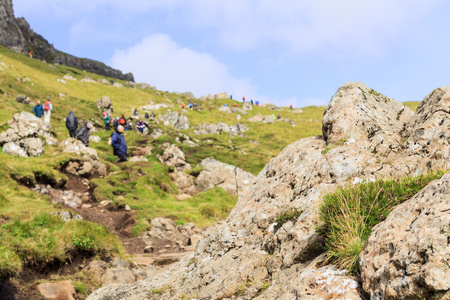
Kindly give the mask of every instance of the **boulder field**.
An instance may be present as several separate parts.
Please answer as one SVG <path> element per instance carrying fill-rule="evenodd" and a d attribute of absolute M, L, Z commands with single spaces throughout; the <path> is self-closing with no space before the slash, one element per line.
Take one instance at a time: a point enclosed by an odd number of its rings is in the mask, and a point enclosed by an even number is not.
<path fill-rule="evenodd" d="M 88 300 L 125 299 L 366 299 L 409 299 L 437 297 L 450 300 L 450 200 L 449 194 L 450 179 L 448 175 L 431 183 L 411 199 L 396 207 L 384 221 L 375 226 L 366 246 L 360 255 L 360 278 L 345 275 L 346 271 L 326 262 L 323 252 L 323 240 L 316 230 L 320 223 L 317 209 L 325 195 L 343 186 L 374 180 L 418 175 L 433 170 L 448 170 L 450 166 L 450 118 L 450 87 L 439 88 L 427 95 L 415 113 L 398 101 L 386 97 L 358 82 L 349 82 L 340 87 L 331 100 L 323 116 L 323 136 L 302 139 L 288 146 L 269 162 L 250 185 L 241 193 L 238 201 L 226 221 L 209 228 L 205 231 L 194 252 L 169 268 L 166 272 L 132 284 L 111 285 L 101 288 L 89 296 Z M 296 220 L 286 222 L 277 230 L 273 229 L 277 214 L 289 208 L 297 208 L 301 213 Z"/>

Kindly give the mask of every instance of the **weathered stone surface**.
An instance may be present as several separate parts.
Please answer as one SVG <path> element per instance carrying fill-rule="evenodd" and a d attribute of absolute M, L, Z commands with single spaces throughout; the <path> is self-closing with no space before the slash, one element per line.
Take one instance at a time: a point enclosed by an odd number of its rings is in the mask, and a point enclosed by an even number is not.
<path fill-rule="evenodd" d="M 226 106 L 228 107 L 222 106 L 224 107 L 221 107 L 217 110 L 227 113 L 231 113 L 231 111 L 230 107 Z"/>
<path fill-rule="evenodd" d="M 221 93 L 219 93 L 214 96 L 214 99 L 218 100 L 219 99 L 229 99 L 229 97 L 227 93 L 225 92 Z"/>
<path fill-rule="evenodd" d="M 19 94 L 18 96 L 17 94 L 16 100 L 18 103 L 29 104 L 30 104 L 30 100 L 29 97 L 28 97 L 24 95 Z"/>
<path fill-rule="evenodd" d="M 243 105 L 242 109 L 246 111 L 250 111 L 252 110 L 252 106 L 250 102 L 245 102 Z"/>
<path fill-rule="evenodd" d="M 112 117 L 113 113 L 113 106 L 111 100 L 109 96 L 104 96 L 104 97 L 97 99 L 96 104 L 99 109 L 102 113 L 105 112 L 111 117 Z"/>
<path fill-rule="evenodd" d="M 162 120 L 166 126 L 170 125 L 175 128 L 178 129 L 189 129 L 189 125 L 187 117 L 182 113 L 174 112 L 170 112 L 166 114 Z"/>
<path fill-rule="evenodd" d="M 59 211 L 57 212 L 53 212 L 49 214 L 52 215 L 56 215 L 60 217 L 64 222 L 69 222 L 73 220 L 83 220 L 82 216 L 77 214 L 73 214 L 72 212 L 68 211 Z"/>
<path fill-rule="evenodd" d="M 177 147 L 173 144 L 169 145 L 167 144 L 165 149 L 163 155 L 157 155 L 158 159 L 163 163 L 169 166 L 173 166 L 177 171 L 184 171 L 192 168 L 191 167 L 190 164 L 186 163 L 184 153 Z"/>
<path fill-rule="evenodd" d="M 202 161 L 199 165 L 205 167 L 200 173 L 195 181 L 198 191 L 205 191 L 214 187 L 220 187 L 232 195 L 240 195 L 244 189 L 254 182 L 255 176 L 237 167 L 226 164 L 209 158 Z"/>
<path fill-rule="evenodd" d="M 352 139 L 356 140 L 365 139 L 372 139 L 378 134 L 384 135 L 391 134 L 402 131 L 405 125 L 412 117 L 414 113 L 413 111 L 399 102 L 389 98 L 367 87 L 363 84 L 358 82 L 349 82 L 340 87 L 327 106 L 322 123 L 322 132 L 327 143 L 336 143 L 339 141 Z"/>
<path fill-rule="evenodd" d="M 72 158 L 64 167 L 67 172 L 71 174 L 83 176 L 88 177 L 92 175 L 105 176 L 106 174 L 106 166 L 99 160 L 98 155 L 95 149 L 86 146 L 80 141 L 74 138 L 69 138 L 60 144 L 64 152 L 73 153 L 80 155 L 83 158 L 81 159 Z"/>
<path fill-rule="evenodd" d="M 442 179 L 433 181 L 410 200 L 398 206 L 390 213 L 385 221 L 374 227 L 364 250 L 360 255 L 361 275 L 365 290 L 369 292 L 373 299 L 407 299 L 417 297 L 424 299 L 431 299 L 434 293 L 438 293 L 450 295 L 450 174 L 446 174 Z"/>
<path fill-rule="evenodd" d="M 193 195 L 197 193 L 197 189 L 194 185 L 194 177 L 190 176 L 183 172 L 174 172 L 169 174 L 171 178 L 177 186 L 180 192 L 185 193 L 183 194 Z"/>
<path fill-rule="evenodd" d="M 183 259 L 165 273 L 128 286 L 109 287 L 95 292 L 88 299 L 108 299 L 109 295 L 116 294 L 132 299 L 151 299 L 150 290 L 171 286 L 157 299 L 176 299 L 183 296 L 200 299 L 215 299 L 230 298 L 238 293 L 250 278 L 271 282 L 271 286 L 260 295 L 260 299 L 314 299 L 316 295 L 323 299 L 362 299 L 360 289 L 354 278 L 340 276 L 345 272 L 330 265 L 322 267 L 313 259 L 323 252 L 323 240 L 315 230 L 320 223 L 317 209 L 325 195 L 339 187 L 362 181 L 416 175 L 431 169 L 450 169 L 449 159 L 429 155 L 423 148 L 430 146 L 426 143 L 413 151 L 402 146 L 402 141 L 409 137 L 406 132 L 414 132 L 422 126 L 420 120 L 413 124 L 408 123 L 413 113 L 394 100 L 386 98 L 359 83 L 346 83 L 334 96 L 323 117 L 325 139 L 321 136 L 302 139 L 288 146 L 269 162 L 250 185 L 240 193 L 239 199 L 226 221 L 207 229 L 198 243 L 194 254 Z M 381 259 L 396 259 L 398 266 L 368 257 L 364 263 L 368 275 L 379 285 L 363 283 L 366 290 L 381 288 L 382 284 L 392 284 L 398 292 L 392 299 L 401 299 L 408 291 L 420 285 L 430 293 L 436 289 L 442 296 L 446 291 L 448 265 L 448 208 L 443 206 L 449 198 L 445 191 L 450 189 L 443 184 L 436 183 L 434 190 L 420 192 L 427 201 L 436 201 L 436 206 L 429 202 L 415 202 L 409 206 L 408 202 L 398 207 L 397 217 L 400 221 L 391 223 L 394 228 L 380 224 L 375 228 L 381 243 L 390 243 L 395 227 L 401 236 L 393 245 L 397 257 L 390 258 L 381 253 Z M 302 212 L 297 220 L 287 222 L 277 230 L 273 229 L 277 214 L 289 208 L 295 208 Z M 421 129 L 449 133 L 444 114 L 434 113 L 423 120 L 437 118 L 431 122 L 437 125 Z M 256 285 L 246 290 L 242 299 L 251 298 L 258 290 Z M 445 139 L 432 140 L 435 149 L 447 147 Z M 375 278 L 378 273 L 384 273 L 392 282 Z M 401 285 L 408 276 L 412 276 L 407 285 Z M 436 102 L 446 99 L 443 92 Z M 411 257 L 405 249 L 407 245 L 411 251 Z M 414 217 L 418 218 L 407 231 Z M 372 253 L 378 251 L 375 246 Z"/>
<path fill-rule="evenodd" d="M 237 123 L 237 125 L 228 125 L 222 122 L 220 122 L 216 124 L 211 124 L 205 123 L 198 125 L 194 133 L 199 135 L 214 134 L 229 133 L 231 136 L 235 136 L 243 132 L 248 131 L 247 127 L 241 123 Z"/>
<path fill-rule="evenodd" d="M 147 105 L 141 107 L 140 110 L 142 110 L 146 112 L 153 112 L 158 110 L 162 108 L 166 108 L 170 106 L 169 105 L 165 103 L 157 103 L 155 104 L 151 103 Z"/>
<path fill-rule="evenodd" d="M 131 158 L 128 160 L 131 162 L 148 162 L 148 159 L 143 156 L 135 156 Z"/>
<path fill-rule="evenodd" d="M 248 119 L 248 121 L 253 122 L 260 122 L 262 121 L 264 117 L 259 113 L 258 114 Z"/>
<path fill-rule="evenodd" d="M 10 127 L 8 130 L 0 134 L 0 145 L 3 145 L 3 152 L 12 155 L 25 157 L 32 156 L 39 156 L 43 154 L 44 150 L 45 141 L 44 137 L 52 138 L 50 130 L 51 130 L 51 125 L 38 118 L 32 114 L 27 112 L 22 112 L 19 114 L 15 114 L 13 118 L 8 123 Z"/>
<path fill-rule="evenodd" d="M 73 300 L 76 293 L 75 289 L 70 281 L 62 281 L 57 283 L 42 283 L 37 286 L 37 288 L 42 295 L 45 299 L 58 300 Z"/>

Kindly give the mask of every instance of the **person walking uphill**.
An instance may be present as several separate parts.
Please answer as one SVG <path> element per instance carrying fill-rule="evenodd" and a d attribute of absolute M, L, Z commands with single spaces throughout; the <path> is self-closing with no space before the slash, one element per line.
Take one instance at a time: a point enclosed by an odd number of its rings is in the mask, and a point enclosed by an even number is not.
<path fill-rule="evenodd" d="M 66 119 L 66 127 L 67 127 L 69 131 L 70 137 L 76 138 L 76 133 L 78 126 L 78 120 L 74 114 L 72 110 L 71 112 L 70 110 L 69 115 Z"/>
<path fill-rule="evenodd" d="M 105 126 L 105 130 L 109 131 L 110 129 L 111 118 L 109 116 L 105 111 L 103 114 Z"/>
<path fill-rule="evenodd" d="M 119 160 L 118 162 L 128 161 L 127 160 L 127 145 L 124 136 L 122 135 L 124 128 L 123 126 L 119 125 L 117 129 L 117 131 L 113 132 L 111 136 L 111 144 L 113 148 L 113 151 L 114 155 L 118 156 Z"/>
<path fill-rule="evenodd" d="M 53 108 L 52 104 L 50 103 L 50 99 L 48 99 L 45 103 L 43 108 L 44 110 L 44 120 L 46 123 L 50 123 L 50 118 L 51 112 Z"/>
<path fill-rule="evenodd" d="M 36 106 L 35 105 L 32 111 L 35 115 L 36 117 L 41 118 L 44 113 L 44 108 L 41 104 L 39 100 L 38 99 Z"/>

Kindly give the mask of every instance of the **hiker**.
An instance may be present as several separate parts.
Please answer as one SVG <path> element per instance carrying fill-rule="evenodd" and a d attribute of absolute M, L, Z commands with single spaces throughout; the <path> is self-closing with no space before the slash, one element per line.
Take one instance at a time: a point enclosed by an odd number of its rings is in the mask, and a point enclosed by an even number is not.
<path fill-rule="evenodd" d="M 198 110 L 198 106 L 197 103 L 193 103 L 194 110 L 198 111 L 196 110 Z"/>
<path fill-rule="evenodd" d="M 45 103 L 43 107 L 44 111 L 44 120 L 46 123 L 50 123 L 50 118 L 51 112 L 53 108 L 52 104 L 50 103 L 50 99 L 48 99 Z"/>
<path fill-rule="evenodd" d="M 132 130 L 132 123 L 131 122 L 129 123 L 128 124 L 124 126 L 124 130 Z"/>
<path fill-rule="evenodd" d="M 142 120 L 141 118 L 136 127 L 136 129 L 141 133 L 143 133 L 145 128 L 145 125 L 143 121 Z"/>
<path fill-rule="evenodd" d="M 78 131 L 77 129 L 76 138 L 81 141 L 82 141 L 85 146 L 88 147 L 89 147 L 89 141 L 90 133 L 90 129 L 94 127 L 93 126 L 92 123 L 88 122 L 86 122 Z"/>
<path fill-rule="evenodd" d="M 260 103 L 257 99 L 256 104 L 256 106 L 259 107 Z"/>
<path fill-rule="evenodd" d="M 294 105 L 290 104 L 290 109 L 293 109 L 293 106 Z"/>
<path fill-rule="evenodd" d="M 38 99 L 36 106 L 35 105 L 32 111 L 35 115 L 36 117 L 41 118 L 44 113 L 44 109 L 39 100 Z"/>
<path fill-rule="evenodd" d="M 184 109 L 185 108 L 185 104 L 183 103 L 182 102 L 181 108 Z"/>
<path fill-rule="evenodd" d="M 234 107 L 237 107 L 237 103 L 236 104 L 235 102 Z"/>
<path fill-rule="evenodd" d="M 70 137 L 76 138 L 76 136 L 78 125 L 78 121 L 72 110 L 71 112 L 70 110 L 69 115 L 66 119 L 66 127 L 67 127 L 69 131 Z"/>
<path fill-rule="evenodd" d="M 116 132 L 119 125 L 119 117 L 115 117 L 117 118 L 113 121 L 113 127 Z"/>
<path fill-rule="evenodd" d="M 231 94 L 230 96 L 230 100 L 232 100 L 233 99 Z"/>
<path fill-rule="evenodd" d="M 272 114 L 271 117 L 274 121 L 275 120 L 275 116 L 276 115 Z"/>
<path fill-rule="evenodd" d="M 228 107 L 228 104 L 225 104 L 224 107 Z"/>
<path fill-rule="evenodd" d="M 244 95 L 242 100 L 244 104 L 246 99 L 245 98 L 245 97 Z"/>
<path fill-rule="evenodd" d="M 124 128 L 123 126 L 119 125 L 117 129 L 117 131 L 113 132 L 111 136 L 111 144 L 113 148 L 113 151 L 114 155 L 118 156 L 119 160 L 118 162 L 128 161 L 127 160 L 127 145 L 124 136 L 122 135 Z"/>
<path fill-rule="evenodd" d="M 281 116 L 279 114 L 277 117 L 277 120 L 280 120 L 281 118 Z"/>
<path fill-rule="evenodd" d="M 144 115 L 145 119 L 149 119 L 151 117 L 147 114 L 149 113 L 145 113 L 145 117 Z"/>
<path fill-rule="evenodd" d="M 133 112 L 134 116 L 138 116 L 138 112 L 136 108 L 135 107 L 134 114 Z"/>
<path fill-rule="evenodd" d="M 156 115 L 152 112 L 150 116 L 151 119 L 152 117 L 152 119 L 156 117 Z"/>
<path fill-rule="evenodd" d="M 105 111 L 103 114 L 105 125 L 105 130 L 109 131 L 110 129 L 111 118 L 109 116 Z"/>
<path fill-rule="evenodd" d="M 32 58 L 33 58 L 33 52 L 31 50 L 29 53 L 29 57 Z"/>
<path fill-rule="evenodd" d="M 127 126 L 127 122 L 126 119 L 122 113 L 121 119 L 120 117 L 119 121 L 119 125 L 125 126 L 126 124 Z"/>
<path fill-rule="evenodd" d="M 189 101 L 188 105 L 191 110 L 193 109 L 193 105 L 191 101 Z"/>
<path fill-rule="evenodd" d="M 254 103 L 254 102 L 251 98 L 251 104 L 253 107 Z"/>

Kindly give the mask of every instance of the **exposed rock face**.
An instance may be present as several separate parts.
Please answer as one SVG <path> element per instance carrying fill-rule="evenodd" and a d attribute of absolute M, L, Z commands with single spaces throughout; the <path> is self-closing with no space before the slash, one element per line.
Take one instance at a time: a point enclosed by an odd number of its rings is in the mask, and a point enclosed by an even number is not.
<path fill-rule="evenodd" d="M 171 145 L 165 144 L 167 145 L 163 145 L 166 147 L 162 156 L 161 155 L 157 155 L 158 159 L 163 163 L 169 166 L 173 166 L 174 167 L 176 171 L 183 171 L 191 169 L 191 168 L 190 164 L 186 163 L 184 154 L 176 145 L 172 144 Z"/>
<path fill-rule="evenodd" d="M 99 260 L 90 262 L 89 265 L 82 271 L 89 272 L 93 276 L 99 280 L 103 285 L 114 284 L 134 283 L 135 281 L 140 280 L 147 278 L 147 274 L 145 271 L 138 268 L 134 265 L 131 265 L 127 260 L 116 259 L 109 264 L 103 261 Z"/>
<path fill-rule="evenodd" d="M 76 293 L 75 289 L 71 282 L 66 280 L 67 281 L 63 281 L 56 283 L 42 283 L 37 286 L 37 288 L 42 295 L 43 296 L 47 299 L 70 300 L 74 300 L 75 298 L 74 297 Z"/>
<path fill-rule="evenodd" d="M 243 108 L 242 109 L 246 111 L 248 111 L 252 110 L 252 106 L 250 102 L 246 102 L 243 104 Z"/>
<path fill-rule="evenodd" d="M 380 134 L 384 136 L 393 135 L 403 130 L 403 126 L 411 119 L 414 114 L 412 110 L 404 106 L 399 102 L 386 97 L 358 82 L 347 83 L 340 87 L 329 103 L 324 114 L 322 132 L 327 143 L 336 143 L 341 140 L 358 139 L 367 139 L 371 140 L 375 135 Z M 342 108 L 344 112 L 339 109 Z"/>
<path fill-rule="evenodd" d="M 230 134 L 231 136 L 235 136 L 246 131 L 248 131 L 248 129 L 245 125 L 241 123 L 237 123 L 237 125 L 228 125 L 222 122 L 220 122 L 216 124 L 212 124 L 204 123 L 199 125 L 194 132 L 196 134 L 202 135 L 209 134 L 220 134 L 224 132 Z"/>
<path fill-rule="evenodd" d="M 148 112 L 153 112 L 158 110 L 162 108 L 166 108 L 170 106 L 164 103 L 159 103 L 155 104 L 151 103 L 149 104 L 144 106 L 140 108 L 142 110 Z"/>
<path fill-rule="evenodd" d="M 165 115 L 163 119 L 164 123 L 166 126 L 170 125 L 177 129 L 189 129 L 189 125 L 187 117 L 182 113 L 174 112 L 170 112 Z"/>
<path fill-rule="evenodd" d="M 219 93 L 214 96 L 214 99 L 229 99 L 229 97 L 227 93 L 225 92 L 221 93 Z"/>
<path fill-rule="evenodd" d="M 16 100 L 18 103 L 29 104 L 30 104 L 30 100 L 29 97 L 28 97 L 24 95 L 19 95 L 21 94 L 17 95 Z"/>
<path fill-rule="evenodd" d="M 80 141 L 73 138 L 69 138 L 62 142 L 61 145 L 64 152 L 75 153 L 81 156 L 81 159 L 76 158 L 72 158 L 68 163 L 63 166 L 64 170 L 70 174 L 86 177 L 89 177 L 93 175 L 101 176 L 102 177 L 106 175 L 106 166 L 100 161 L 99 161 L 97 153 L 95 149 L 87 147 Z"/>
<path fill-rule="evenodd" d="M 229 193 L 233 195 L 238 195 L 255 180 L 255 176 L 252 174 L 237 167 L 226 164 L 209 158 L 202 161 L 199 165 L 204 167 L 203 171 L 200 173 L 195 181 L 198 191 L 205 191 L 216 186 L 222 188 Z"/>
<path fill-rule="evenodd" d="M 447 299 L 450 295 L 450 177 L 448 173 L 441 179 L 432 182 L 410 200 L 398 206 L 390 213 L 385 221 L 374 227 L 365 249 L 360 255 L 361 275 L 365 290 L 369 292 L 372 299 L 408 299 L 417 298 L 430 299 L 438 295 Z"/>
<path fill-rule="evenodd" d="M 112 117 L 113 113 L 113 106 L 111 100 L 109 96 L 104 96 L 104 97 L 97 99 L 96 104 L 99 109 L 102 113 L 105 112 L 109 115 L 108 116 Z"/>
<path fill-rule="evenodd" d="M 52 63 L 58 63 L 84 70 L 109 77 L 116 78 L 123 80 L 134 81 L 133 75 L 130 73 L 124 74 L 120 71 L 107 66 L 100 62 L 87 59 L 82 59 L 62 52 L 57 50 L 44 38 L 40 35 L 34 32 L 30 27 L 29 23 L 23 18 L 15 18 L 13 10 L 12 0 L 0 0 L 0 44 L 17 52 L 27 55 L 31 51 L 33 51 L 33 55 L 42 60 Z"/>
<path fill-rule="evenodd" d="M 445 124 L 446 114 L 441 114 L 423 104 L 423 111 L 436 112 L 423 117 L 423 121 L 411 121 L 413 113 L 395 100 L 382 97 L 376 92 L 359 83 L 348 83 L 339 89 L 325 112 L 323 119 L 325 139 L 321 136 L 302 139 L 288 146 L 276 157 L 271 160 L 258 175 L 253 183 L 241 192 L 240 198 L 225 222 L 207 229 L 199 243 L 193 256 L 186 257 L 163 274 L 129 286 L 111 286 L 97 291 L 87 299 L 109 299 L 112 294 L 129 299 L 177 299 L 183 296 L 200 299 L 214 299 L 231 298 L 239 293 L 243 299 L 253 297 L 256 289 L 261 295 L 256 299 L 317 299 L 316 294 L 325 299 L 361 299 L 359 283 L 353 278 L 342 276 L 343 270 L 339 270 L 331 265 L 320 266 L 323 240 L 315 230 L 320 223 L 317 211 L 324 195 L 342 186 L 363 180 L 375 180 L 388 177 L 394 178 L 422 173 L 430 169 L 450 169 L 450 161 L 443 156 L 431 155 L 425 149 L 449 149 L 445 138 L 436 139 L 417 147 L 413 153 L 405 145 L 413 145 L 414 134 L 408 137 L 407 132 L 424 132 L 419 136 L 427 136 L 439 130 L 448 135 L 450 130 Z M 390 297 L 373 299 L 403 299 L 410 289 L 421 288 L 419 295 L 429 295 L 431 291 L 439 291 L 442 295 L 448 291 L 448 266 L 441 265 L 448 262 L 448 211 L 447 178 L 442 184 L 436 183 L 428 190 L 418 193 L 425 196 L 398 207 L 397 217 L 403 221 L 391 222 L 394 229 L 382 224 L 375 228 L 376 237 L 382 241 L 381 250 L 385 251 L 392 241 L 394 257 L 382 253 L 379 262 L 373 255 L 377 249 L 368 247 L 363 263 L 368 273 L 363 278 L 364 289 L 375 295 L 375 289 L 386 294 L 387 283 L 395 286 L 398 292 Z M 294 207 L 302 212 L 298 219 L 284 223 L 278 230 L 273 229 L 277 214 Z M 441 93 L 437 101 L 431 101 L 438 90 L 423 101 L 438 103 L 445 100 L 447 93 Z M 390 236 L 395 228 L 405 238 L 402 242 Z M 151 289 L 160 289 L 170 286 L 161 296 L 151 295 Z M 400 285 L 408 280 L 408 272 L 420 274 L 407 282 L 407 286 Z M 251 277 L 254 289 L 250 287 L 242 291 Z M 272 282 L 266 290 L 259 289 L 265 282 Z M 399 266 L 389 265 L 389 259 L 395 259 Z M 408 227 L 416 216 L 418 224 Z M 424 126 L 429 119 L 434 126 Z M 432 202 L 426 201 L 435 201 L 436 207 L 431 208 Z M 406 252 L 407 246 L 411 251 L 411 256 Z M 423 208 L 420 214 L 415 208 Z M 386 278 L 392 279 L 391 283 L 386 282 Z M 439 282 L 431 278 L 441 278 Z"/>
<path fill-rule="evenodd" d="M 44 138 L 52 138 L 50 130 L 51 130 L 51 125 L 38 118 L 32 114 L 27 112 L 22 112 L 19 114 L 15 114 L 12 120 L 8 121 L 10 127 L 7 131 L 0 133 L 0 143 L 3 147 L 3 152 L 11 155 L 24 157 L 33 156 L 39 156 L 43 154 L 44 150 L 45 140 Z"/>

